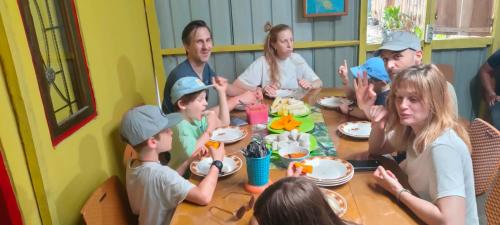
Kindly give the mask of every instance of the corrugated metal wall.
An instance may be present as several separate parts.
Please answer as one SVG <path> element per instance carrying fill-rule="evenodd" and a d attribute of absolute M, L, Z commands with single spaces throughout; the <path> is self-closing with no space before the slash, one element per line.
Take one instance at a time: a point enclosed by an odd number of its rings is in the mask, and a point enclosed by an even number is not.
<path fill-rule="evenodd" d="M 182 47 L 181 35 L 183 27 L 192 20 L 201 19 L 206 21 L 212 29 L 214 45 L 262 44 L 265 38 L 264 25 L 268 21 L 274 24 L 284 23 L 293 27 L 295 41 L 321 41 L 344 40 L 358 40 L 359 0 L 349 0 L 348 16 L 315 18 L 303 18 L 302 13 L 303 0 L 169 0 L 157 0 L 155 4 L 160 30 L 162 48 L 169 48 Z M 350 47 L 328 48 L 305 50 L 296 50 L 297 53 L 301 54 L 321 78 L 325 85 L 329 87 L 341 85 L 341 81 L 337 78 L 336 69 L 346 58 L 350 65 L 357 64 L 357 57 L 358 47 Z M 263 53 L 261 52 L 243 52 L 239 53 L 222 53 L 212 54 L 210 64 L 217 73 L 232 80 L 245 70 L 247 66 Z M 179 63 L 186 58 L 182 56 L 169 56 L 164 58 L 164 66 L 167 74 Z"/>

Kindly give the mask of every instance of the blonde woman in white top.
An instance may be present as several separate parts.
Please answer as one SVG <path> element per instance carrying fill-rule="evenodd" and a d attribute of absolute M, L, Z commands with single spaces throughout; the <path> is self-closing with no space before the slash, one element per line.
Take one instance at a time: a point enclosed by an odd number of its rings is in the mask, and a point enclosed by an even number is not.
<path fill-rule="evenodd" d="M 293 52 L 293 34 L 291 29 L 288 25 L 280 24 L 269 29 L 264 46 L 264 56 L 260 57 L 249 66 L 237 79 L 233 84 L 232 90 L 235 87 L 241 90 L 254 90 L 261 85 L 265 94 L 271 97 L 276 96 L 277 89 L 296 89 L 301 88 L 305 89 L 318 88 L 322 86 L 322 82 L 319 78 L 302 57 L 298 54 Z M 271 26 L 267 24 L 268 28 Z"/>

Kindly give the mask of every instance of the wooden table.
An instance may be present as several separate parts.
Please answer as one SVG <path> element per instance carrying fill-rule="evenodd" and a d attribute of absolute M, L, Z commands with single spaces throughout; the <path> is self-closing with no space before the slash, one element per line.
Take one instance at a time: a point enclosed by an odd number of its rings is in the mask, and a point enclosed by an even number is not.
<path fill-rule="evenodd" d="M 346 184 L 336 187 L 330 188 L 345 197 L 348 203 L 348 210 L 342 218 L 356 223 L 369 225 L 382 224 L 386 225 L 395 224 L 401 225 L 406 224 L 418 224 L 422 223 L 408 209 L 397 204 L 394 198 L 375 183 L 371 172 L 355 172 L 354 177 Z M 250 209 L 241 220 L 231 219 L 230 215 L 217 210 L 214 206 L 226 209 L 234 212 L 249 200 L 249 196 L 233 193 L 245 193 L 243 185 L 247 180 L 246 165 L 244 164 L 241 170 L 230 176 L 219 179 L 212 201 L 208 206 L 199 206 L 186 202 L 181 203 L 173 216 L 171 224 L 178 225 L 201 224 L 205 225 L 214 224 L 248 224 L 254 211 Z M 344 159 L 362 159 L 367 157 L 368 142 L 364 140 L 357 140 L 339 136 L 337 129 L 338 125 L 352 119 L 334 110 L 322 108 L 323 116 L 337 151 L 337 156 Z M 327 88 L 309 91 L 302 99 L 311 105 L 315 103 L 317 99 L 324 96 L 343 95 L 340 89 Z M 226 151 L 228 155 L 235 154 L 241 157 L 245 161 L 239 150 L 250 142 L 252 130 L 250 126 L 245 127 L 249 133 L 245 139 L 234 144 L 226 145 Z M 407 179 L 394 161 L 378 157 L 383 166 L 390 169 L 397 175 L 399 180 L 407 187 Z M 275 181 L 285 176 L 285 169 L 271 169 L 270 174 L 271 180 Z M 202 179 L 192 175 L 191 182 L 198 184 Z M 236 112 L 231 115 L 241 117 L 245 116 L 243 112 Z M 266 100 L 267 104 L 272 101 Z"/>

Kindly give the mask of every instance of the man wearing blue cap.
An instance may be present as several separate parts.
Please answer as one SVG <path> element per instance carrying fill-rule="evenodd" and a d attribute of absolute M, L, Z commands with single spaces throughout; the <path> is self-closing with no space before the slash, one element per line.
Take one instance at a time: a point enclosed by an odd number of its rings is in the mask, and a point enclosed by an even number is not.
<path fill-rule="evenodd" d="M 138 159 L 132 159 L 127 163 L 126 174 L 126 188 L 131 208 L 134 214 L 139 216 L 139 225 L 160 225 L 169 224 L 174 211 L 177 205 L 185 200 L 202 205 L 206 205 L 211 201 L 218 179 L 218 175 L 222 168 L 222 162 L 225 152 L 223 144 L 217 149 L 210 148 L 209 150 L 214 162 L 208 172 L 207 176 L 196 186 L 181 176 L 193 160 L 197 159 L 198 155 L 189 158 L 185 164 L 176 171 L 167 166 L 161 165 L 158 157 L 161 152 L 167 152 L 171 150 L 172 136 L 171 128 L 182 120 L 182 116 L 177 113 L 163 115 L 160 108 L 156 106 L 144 105 L 129 110 L 122 119 L 121 128 L 121 136 L 137 151 Z"/>
<path fill-rule="evenodd" d="M 375 105 L 385 105 L 386 98 L 390 90 L 390 79 L 388 74 L 384 66 L 384 61 L 379 57 L 374 57 L 369 59 L 362 65 L 350 68 L 351 72 L 355 78 L 362 75 L 362 74 L 366 73 L 368 77 L 368 81 L 373 85 L 373 89 L 376 95 Z M 338 72 L 342 80 L 344 86 L 344 90 L 349 98 L 354 98 L 354 91 L 349 85 L 347 67 L 347 63 L 344 59 L 344 64 L 339 67 Z M 367 119 L 367 117 L 363 111 L 357 107 L 351 107 L 346 104 L 342 104 L 339 108 L 342 113 L 347 115 L 352 116 L 363 119 Z"/>

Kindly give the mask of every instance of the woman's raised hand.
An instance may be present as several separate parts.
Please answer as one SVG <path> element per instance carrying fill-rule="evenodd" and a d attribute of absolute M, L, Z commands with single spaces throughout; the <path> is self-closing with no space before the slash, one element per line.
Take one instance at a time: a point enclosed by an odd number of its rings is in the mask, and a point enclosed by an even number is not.
<path fill-rule="evenodd" d="M 368 77 L 366 71 L 364 71 L 362 77 L 359 73 L 357 77 L 354 81 L 354 91 L 355 89 L 357 103 L 359 108 L 366 112 L 367 108 L 373 106 L 376 100 L 376 96 L 377 94 L 375 93 L 373 84 L 369 83 L 368 81 Z"/>

